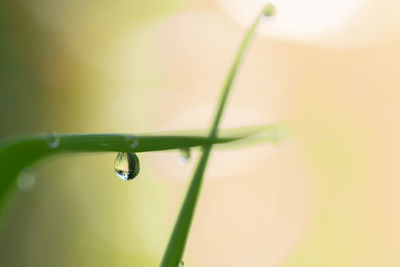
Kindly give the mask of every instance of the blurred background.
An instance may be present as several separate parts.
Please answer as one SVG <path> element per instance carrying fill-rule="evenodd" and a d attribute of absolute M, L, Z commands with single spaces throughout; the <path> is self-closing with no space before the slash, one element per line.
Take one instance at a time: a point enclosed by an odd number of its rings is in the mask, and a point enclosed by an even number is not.
<path fill-rule="evenodd" d="M 184 257 L 185 266 L 285 266 L 400 266 L 399 168 L 396 160 L 400 145 L 399 71 L 400 67 L 400 2 L 392 0 L 275 0 L 276 17 L 264 21 L 249 51 L 228 106 L 222 126 L 231 127 L 286 121 L 292 130 L 291 139 L 277 146 L 267 144 L 236 150 L 214 150 Z M 255 0 L 200 0 L 98 1 L 2 0 L 0 7 L 0 138 L 38 133 L 135 133 L 167 130 L 207 128 L 222 83 L 248 25 L 265 1 Z M 142 173 L 130 183 L 117 179 L 113 169 L 114 153 L 61 156 L 46 160 L 33 169 L 36 184 L 27 192 L 16 192 L 10 201 L 0 235 L 0 266 L 158 266 L 187 186 L 197 153 L 187 165 L 178 164 L 178 152 L 140 154 Z"/>

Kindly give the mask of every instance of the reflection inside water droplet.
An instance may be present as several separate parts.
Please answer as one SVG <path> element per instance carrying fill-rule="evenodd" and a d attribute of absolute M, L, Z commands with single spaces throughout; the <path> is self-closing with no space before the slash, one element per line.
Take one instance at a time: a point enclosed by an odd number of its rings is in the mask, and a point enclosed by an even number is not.
<path fill-rule="evenodd" d="M 183 164 L 188 163 L 190 161 L 191 157 L 191 152 L 190 148 L 183 148 L 179 150 L 179 162 Z"/>
<path fill-rule="evenodd" d="M 49 148 L 57 148 L 59 146 L 60 142 L 60 138 L 57 133 L 51 133 L 48 138 L 48 144 Z"/>
<path fill-rule="evenodd" d="M 26 168 L 20 173 L 17 179 L 17 187 L 20 191 L 24 192 L 28 192 L 32 190 L 34 188 L 35 182 L 35 176 L 33 170 L 30 168 Z"/>
<path fill-rule="evenodd" d="M 139 159 L 136 154 L 127 152 L 119 152 L 115 160 L 114 166 L 116 175 L 123 180 L 130 180 L 134 178 L 139 174 L 140 168 Z"/>

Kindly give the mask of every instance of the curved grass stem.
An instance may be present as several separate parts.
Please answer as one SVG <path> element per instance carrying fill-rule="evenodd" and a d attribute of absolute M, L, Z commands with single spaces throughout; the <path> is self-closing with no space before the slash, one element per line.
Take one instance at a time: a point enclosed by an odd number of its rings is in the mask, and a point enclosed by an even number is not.
<path fill-rule="evenodd" d="M 187 239 L 193 219 L 195 209 L 202 185 L 204 173 L 206 168 L 208 159 L 212 148 L 212 144 L 207 144 L 202 147 L 202 152 L 198 161 L 182 206 L 170 238 L 160 266 L 163 267 L 177 267 L 182 258 L 185 248 Z M 258 24 L 261 18 L 270 7 L 270 5 L 267 5 L 258 16 L 245 36 L 226 78 L 221 91 L 211 125 L 209 133 L 209 139 L 215 139 L 218 135 L 218 128 L 224 112 L 227 101 L 231 91 L 232 86 L 234 82 L 246 51 L 253 37 Z"/>

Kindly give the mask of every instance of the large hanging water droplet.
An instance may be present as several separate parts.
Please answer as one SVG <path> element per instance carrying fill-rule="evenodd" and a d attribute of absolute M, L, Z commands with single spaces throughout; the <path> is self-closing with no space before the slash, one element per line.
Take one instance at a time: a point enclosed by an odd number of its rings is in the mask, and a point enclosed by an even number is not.
<path fill-rule="evenodd" d="M 178 266 L 179 267 L 183 267 L 184 266 L 184 262 L 185 261 L 181 260 Z"/>
<path fill-rule="evenodd" d="M 185 164 L 189 162 L 191 158 L 191 152 L 190 148 L 183 148 L 179 150 L 179 162 L 183 164 Z"/>
<path fill-rule="evenodd" d="M 57 148 L 59 146 L 60 142 L 60 138 L 57 133 L 51 133 L 48 138 L 48 147 L 51 148 Z"/>
<path fill-rule="evenodd" d="M 140 168 L 139 159 L 136 154 L 127 152 L 119 152 L 115 160 L 114 166 L 117 176 L 123 180 L 130 180 L 134 178 L 139 174 Z"/>
<path fill-rule="evenodd" d="M 35 182 L 35 176 L 33 171 L 31 168 L 27 168 L 23 170 L 22 170 L 17 179 L 17 187 L 20 191 L 24 192 L 28 192 L 32 190 L 34 188 Z"/>

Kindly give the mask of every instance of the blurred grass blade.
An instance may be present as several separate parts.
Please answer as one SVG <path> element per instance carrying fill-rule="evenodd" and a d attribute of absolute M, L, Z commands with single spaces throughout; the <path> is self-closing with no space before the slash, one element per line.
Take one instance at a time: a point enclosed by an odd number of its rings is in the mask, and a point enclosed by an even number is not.
<path fill-rule="evenodd" d="M 20 172 L 26 167 L 33 164 L 42 158 L 61 153 L 100 152 L 141 152 L 166 150 L 200 146 L 208 144 L 220 144 L 232 142 L 258 134 L 266 132 L 272 132 L 279 124 L 245 127 L 221 130 L 221 138 L 212 140 L 205 136 L 201 136 L 201 130 L 165 132 L 161 135 L 148 134 L 144 135 L 99 134 L 57 135 L 58 146 L 52 147 L 50 143 L 55 136 L 50 135 L 34 136 L 16 139 L 0 143 L 0 204 L 4 199 L 4 197 Z M 138 145 L 132 148 L 133 141 Z"/>
<path fill-rule="evenodd" d="M 246 126 L 231 128 L 219 129 L 218 134 L 219 138 L 229 138 L 238 137 L 242 138 L 245 137 L 247 138 L 251 136 L 260 134 L 265 135 L 271 135 L 278 131 L 286 131 L 285 123 L 280 122 L 278 123 L 273 123 L 265 125 L 250 126 Z M 194 129 L 192 130 L 180 130 L 164 132 L 160 132 L 146 133 L 146 136 L 154 136 L 152 135 L 161 136 L 168 136 L 172 135 L 183 136 L 209 136 L 209 130 L 205 129 L 200 130 L 198 129 Z"/>
<path fill-rule="evenodd" d="M 161 267 L 177 267 L 181 261 L 185 248 L 188 235 L 202 184 L 204 174 L 213 143 L 203 145 L 201 155 L 192 178 L 190 185 L 179 214 L 168 244 L 163 258 L 161 263 Z M 221 90 L 216 109 L 213 118 L 209 133 L 209 138 L 212 140 L 216 138 L 218 133 L 218 128 L 233 84 L 247 48 L 254 34 L 260 20 L 265 13 L 270 11 L 270 5 L 267 5 L 259 15 L 245 36 L 240 47 Z"/>

